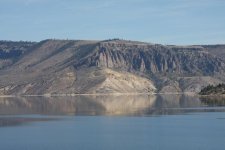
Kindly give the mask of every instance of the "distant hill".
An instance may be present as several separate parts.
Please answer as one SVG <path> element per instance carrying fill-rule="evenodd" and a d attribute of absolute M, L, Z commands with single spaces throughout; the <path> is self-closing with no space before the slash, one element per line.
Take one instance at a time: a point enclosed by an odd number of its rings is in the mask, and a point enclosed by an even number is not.
<path fill-rule="evenodd" d="M 12 64 L 16 61 L 16 59 L 22 55 L 27 51 L 34 45 L 35 45 L 35 42 L 26 42 L 20 41 L 22 42 L 5 41 L 0 41 L 0 69 L 4 69 L 3 68 L 8 66 Z"/>
<path fill-rule="evenodd" d="M 115 40 L 96 41 L 74 40 L 46 40 L 39 42 L 14 42 L 0 41 L 0 94 L 72 94 L 99 93 L 103 94 L 116 93 L 142 93 L 163 92 L 161 93 L 193 92 L 198 93 L 203 88 L 210 84 L 215 85 L 221 83 L 225 83 L 225 60 L 219 54 L 219 48 L 222 54 L 225 52 L 224 45 L 216 46 L 211 45 L 203 46 L 171 46 L 156 44 L 151 44 L 142 42 L 113 39 Z"/>

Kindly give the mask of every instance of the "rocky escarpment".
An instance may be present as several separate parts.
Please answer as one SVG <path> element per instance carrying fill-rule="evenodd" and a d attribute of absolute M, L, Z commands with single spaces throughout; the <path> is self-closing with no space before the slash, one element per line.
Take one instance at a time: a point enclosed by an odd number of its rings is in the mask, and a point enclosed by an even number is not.
<path fill-rule="evenodd" d="M 18 57 L 11 57 L 16 58 L 11 64 L 4 68 L 0 69 L 0 94 L 7 94 L 70 94 L 99 93 L 132 93 L 161 92 L 166 93 L 170 92 L 174 93 L 181 92 L 199 92 L 203 87 L 208 85 L 209 83 L 213 85 L 220 83 L 225 82 L 224 72 L 225 70 L 225 61 L 213 53 L 205 46 L 169 46 L 157 44 L 150 44 L 141 42 L 118 40 L 99 41 L 65 40 L 46 40 L 37 43 L 33 43 L 28 46 L 23 51 Z"/>
<path fill-rule="evenodd" d="M 113 41 L 111 42 L 105 42 L 99 43 L 98 47 L 96 52 L 82 60 L 76 65 L 79 66 L 84 65 L 88 66 L 107 67 L 105 68 L 121 69 L 126 70 L 131 72 L 134 71 L 155 74 L 157 73 L 164 74 L 189 75 L 191 76 L 196 75 L 212 75 L 219 72 L 224 71 L 225 63 L 221 59 L 216 57 L 205 51 L 203 47 L 192 46 L 188 47 L 183 47 L 169 46 L 144 44 L 134 43 L 130 43 Z"/>

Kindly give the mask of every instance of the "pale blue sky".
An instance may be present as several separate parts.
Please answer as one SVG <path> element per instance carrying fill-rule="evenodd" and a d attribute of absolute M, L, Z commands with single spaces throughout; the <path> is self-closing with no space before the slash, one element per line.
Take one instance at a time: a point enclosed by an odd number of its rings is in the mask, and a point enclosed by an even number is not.
<path fill-rule="evenodd" d="M 38 41 L 50 38 L 65 39 L 89 39 L 102 40 L 112 38 L 119 38 L 165 44 L 208 44 L 225 43 L 225 0 L 0 0 L 0 40 L 21 40 Z"/>

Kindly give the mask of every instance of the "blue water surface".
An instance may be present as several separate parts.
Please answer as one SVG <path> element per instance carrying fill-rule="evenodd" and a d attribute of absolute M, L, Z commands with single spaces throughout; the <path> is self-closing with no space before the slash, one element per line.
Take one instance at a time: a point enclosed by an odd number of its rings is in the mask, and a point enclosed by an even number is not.
<path fill-rule="evenodd" d="M 180 150 L 224 150 L 225 146 L 225 112 L 202 112 L 200 113 L 193 113 L 174 115 L 142 116 L 57 116 L 58 120 L 31 122 L 20 125 L 0 127 L 0 150 Z M 43 117 L 41 114 L 40 116 L 34 115 L 26 115 L 22 117 Z M 54 117 L 52 116 L 43 116 L 46 117 Z"/>

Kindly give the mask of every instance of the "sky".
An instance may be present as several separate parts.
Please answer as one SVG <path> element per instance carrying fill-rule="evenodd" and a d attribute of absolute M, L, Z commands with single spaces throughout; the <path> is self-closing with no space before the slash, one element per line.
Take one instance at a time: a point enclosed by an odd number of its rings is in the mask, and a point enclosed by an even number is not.
<path fill-rule="evenodd" d="M 72 39 L 95 40 L 102 40 L 116 38 L 154 43 L 167 44 L 187 45 L 194 44 L 225 44 L 225 0 L 0 0 L 0 40 L 11 40 L 16 41 L 20 40 L 29 41 L 39 41 L 47 39 Z"/>

